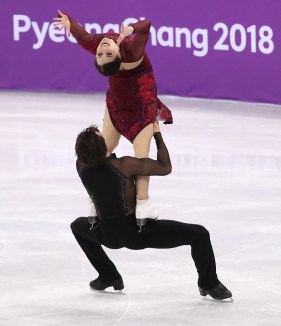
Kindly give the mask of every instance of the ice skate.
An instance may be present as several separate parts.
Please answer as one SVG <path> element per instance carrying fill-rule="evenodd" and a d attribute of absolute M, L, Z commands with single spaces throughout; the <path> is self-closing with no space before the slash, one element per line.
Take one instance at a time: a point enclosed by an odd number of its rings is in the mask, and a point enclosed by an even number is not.
<path fill-rule="evenodd" d="M 148 220 L 155 220 L 158 218 L 159 214 L 158 210 L 153 207 L 150 206 L 150 202 L 149 199 L 144 199 L 146 200 L 137 200 L 136 211 L 136 216 L 137 224 L 139 227 L 141 231 L 144 226 L 145 226 Z"/>
<path fill-rule="evenodd" d="M 89 197 L 88 200 L 89 207 L 89 211 L 88 220 L 91 225 L 90 230 L 94 229 L 99 226 L 100 223 L 99 218 L 97 215 L 96 209 L 94 205 L 93 201 L 91 197 Z"/>
<path fill-rule="evenodd" d="M 215 288 L 209 290 L 205 290 L 199 287 L 199 291 L 201 296 L 205 296 L 210 295 L 213 299 L 218 300 L 222 300 L 227 299 L 232 297 L 232 293 L 220 282 L 219 283 Z"/>
<path fill-rule="evenodd" d="M 121 275 L 120 278 L 110 282 L 105 282 L 100 279 L 100 277 L 90 282 L 90 286 L 91 290 L 96 291 L 103 291 L 107 288 L 112 287 L 115 289 L 113 290 L 118 290 L 120 291 L 125 288 L 124 287 L 123 281 Z"/>
<path fill-rule="evenodd" d="M 91 225 L 90 230 L 92 230 L 98 227 L 99 227 L 100 223 L 100 221 L 98 217 L 96 216 L 88 216 L 88 221 Z"/>

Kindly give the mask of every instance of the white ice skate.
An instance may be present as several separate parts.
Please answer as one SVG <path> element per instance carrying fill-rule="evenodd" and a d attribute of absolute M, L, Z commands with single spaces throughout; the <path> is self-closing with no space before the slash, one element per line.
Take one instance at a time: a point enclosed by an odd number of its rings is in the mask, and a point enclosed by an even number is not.
<path fill-rule="evenodd" d="M 150 207 L 150 203 L 149 198 L 148 199 L 142 200 L 137 200 L 136 209 L 136 214 L 137 224 L 140 228 L 140 230 L 145 226 L 148 220 L 155 220 L 158 218 L 159 214 L 158 210 L 151 206 Z"/>
<path fill-rule="evenodd" d="M 99 218 L 98 218 L 95 206 L 91 197 L 89 197 L 88 200 L 89 207 L 89 211 L 88 220 L 91 225 L 92 225 L 90 229 L 91 230 L 98 226 L 99 222 Z"/>

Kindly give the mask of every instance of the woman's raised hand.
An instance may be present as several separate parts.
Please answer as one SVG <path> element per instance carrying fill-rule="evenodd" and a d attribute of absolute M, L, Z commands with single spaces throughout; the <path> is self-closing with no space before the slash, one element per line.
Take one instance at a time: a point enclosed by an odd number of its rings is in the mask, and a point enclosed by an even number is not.
<path fill-rule="evenodd" d="M 120 34 L 118 39 L 117 42 L 118 47 L 120 44 L 126 36 L 131 35 L 133 33 L 134 29 L 132 26 L 125 26 L 122 22 L 121 27 Z"/>
<path fill-rule="evenodd" d="M 58 9 L 58 13 L 60 17 L 56 17 L 52 19 L 58 22 L 53 25 L 56 26 L 60 26 L 59 29 L 60 32 L 64 27 L 67 31 L 68 36 L 72 35 L 71 34 L 70 29 L 70 22 L 68 16 L 64 14 L 59 10 Z"/>

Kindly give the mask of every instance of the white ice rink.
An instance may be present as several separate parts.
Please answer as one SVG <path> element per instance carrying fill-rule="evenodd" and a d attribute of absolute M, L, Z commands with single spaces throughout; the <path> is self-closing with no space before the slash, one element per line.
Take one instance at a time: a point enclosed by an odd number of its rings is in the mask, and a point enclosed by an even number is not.
<path fill-rule="evenodd" d="M 174 124 L 162 126 L 162 132 L 170 153 L 174 171 L 167 177 L 151 177 L 150 190 L 151 201 L 160 211 L 160 218 L 172 219 L 204 225 L 210 232 L 217 263 L 217 270 L 220 280 L 233 292 L 233 303 L 224 303 L 200 297 L 197 287 L 197 273 L 190 254 L 190 246 L 166 250 L 147 249 L 142 251 L 118 250 L 105 249 L 123 276 L 125 287 L 123 294 L 93 293 L 89 289 L 88 282 L 98 276 L 76 243 L 68 225 L 76 218 L 87 215 L 87 196 L 75 169 L 74 145 L 77 134 L 93 122 L 101 127 L 105 100 L 104 95 L 7 92 L 1 91 L 0 96 L 0 268 L 0 326 L 47 326 L 51 325 L 74 326 L 128 326 L 276 326 L 281 324 L 281 106 L 221 101 L 160 97 L 173 112 Z M 123 139 L 115 153 L 119 156 L 133 155 L 132 145 Z M 155 144 L 150 155 L 155 156 Z"/>

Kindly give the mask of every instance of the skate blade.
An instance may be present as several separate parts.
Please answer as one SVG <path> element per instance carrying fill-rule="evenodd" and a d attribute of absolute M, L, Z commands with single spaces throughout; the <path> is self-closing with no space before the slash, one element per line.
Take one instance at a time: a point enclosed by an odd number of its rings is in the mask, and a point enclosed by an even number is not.
<path fill-rule="evenodd" d="M 203 296 L 202 299 L 203 301 L 207 301 L 211 302 L 220 303 L 226 304 L 233 303 L 234 301 L 234 300 L 231 296 L 231 298 L 222 299 L 222 300 L 212 298 L 211 296 L 207 295 L 208 296 Z"/>
<path fill-rule="evenodd" d="M 95 293 L 97 293 L 109 295 L 126 295 L 126 293 L 121 290 L 108 289 L 102 290 L 98 290 L 92 289 L 90 286 L 90 290 Z"/>
<path fill-rule="evenodd" d="M 143 227 L 147 225 L 147 223 L 153 222 L 157 220 L 158 218 L 158 217 L 156 218 L 148 218 L 140 219 L 136 219 L 137 225 L 139 227 Z"/>

